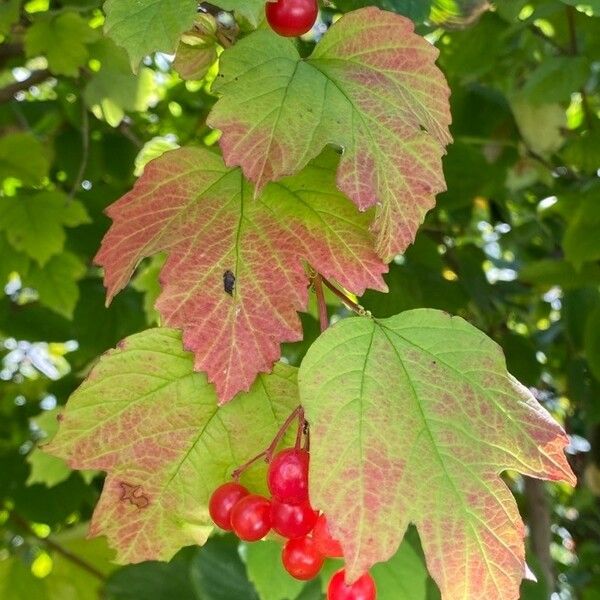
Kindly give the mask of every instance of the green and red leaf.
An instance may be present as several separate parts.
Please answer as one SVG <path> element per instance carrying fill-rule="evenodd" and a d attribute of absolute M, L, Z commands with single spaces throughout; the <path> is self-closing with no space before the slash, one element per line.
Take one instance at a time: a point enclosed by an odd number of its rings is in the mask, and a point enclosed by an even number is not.
<path fill-rule="evenodd" d="M 185 348 L 195 353 L 195 368 L 206 372 L 216 387 L 221 404 L 242 390 L 248 390 L 258 373 L 269 371 L 280 355 L 280 342 L 301 340 L 302 333 L 297 311 L 307 308 L 309 282 L 305 262 L 359 296 L 368 287 L 385 290 L 382 274 L 388 269 L 376 255 L 368 228 L 369 215 L 362 214 L 335 188 L 334 176 L 337 159 L 333 152 L 325 153 L 298 175 L 267 186 L 257 200 L 253 199 L 254 190 L 244 179 L 240 170 L 226 167 L 219 156 L 205 148 L 183 148 L 168 153 L 148 164 L 133 190 L 110 207 L 108 213 L 114 221 L 96 258 L 97 263 L 104 267 L 109 300 L 126 285 L 138 263 L 144 258 L 159 252 L 166 252 L 168 257 L 161 273 L 162 290 L 156 305 L 167 325 L 182 328 Z"/>
<path fill-rule="evenodd" d="M 241 395 L 228 406 L 218 407 L 215 392 L 204 375 L 193 371 L 193 356 L 182 349 L 180 332 L 169 329 L 151 329 L 125 339 L 119 348 L 104 355 L 86 380 L 72 396 L 61 418 L 59 431 L 45 450 L 67 461 L 72 468 L 105 470 L 107 474 L 103 492 L 94 514 L 90 530 L 91 536 L 106 535 L 121 564 L 148 560 L 167 560 L 183 546 L 204 543 L 213 527 L 208 512 L 208 499 L 215 488 L 227 480 L 234 468 L 265 448 L 298 403 L 296 368 L 278 364 L 271 375 L 261 375 L 249 393 Z M 265 491 L 266 467 L 263 463 L 244 474 L 243 482 L 259 492 Z"/>
<path fill-rule="evenodd" d="M 362 210 L 377 206 L 372 228 L 377 238 L 377 251 L 385 260 L 404 250 L 412 241 L 427 211 L 434 206 L 435 194 L 445 189 L 441 163 L 444 147 L 451 139 L 448 129 L 450 118 L 447 83 L 435 63 L 438 51 L 422 37 L 414 33 L 412 22 L 404 17 L 370 7 L 347 14 L 332 26 L 307 59 L 301 58 L 292 42 L 263 29 L 251 34 L 222 55 L 220 78 L 213 88 L 222 95 L 210 114 L 208 123 L 223 132 L 220 142 L 227 165 L 241 165 L 246 176 L 256 183 L 258 191 L 269 182 L 299 171 L 328 144 L 335 144 L 344 150 L 337 176 L 337 185 Z"/>
<path fill-rule="evenodd" d="M 500 473 L 508 468 L 535 478 L 576 482 L 563 452 L 568 441 L 566 434 L 526 389 L 508 373 L 500 346 L 463 320 L 435 310 L 412 310 L 388 319 L 355 318 L 343 320 L 324 333 L 309 350 L 300 368 L 299 383 L 302 403 L 311 426 L 311 502 L 326 511 L 332 534 L 342 542 L 350 579 L 354 579 L 376 563 L 389 559 L 398 547 L 410 522 L 415 524 L 419 532 L 430 572 L 435 579 L 445 600 L 472 598 L 517 599 L 525 567 L 523 538 L 524 530 L 517 506 Z"/>

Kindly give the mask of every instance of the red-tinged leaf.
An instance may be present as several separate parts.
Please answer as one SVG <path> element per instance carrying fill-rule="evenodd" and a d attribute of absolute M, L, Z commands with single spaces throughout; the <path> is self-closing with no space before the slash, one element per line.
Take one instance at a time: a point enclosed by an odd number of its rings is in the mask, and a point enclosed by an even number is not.
<path fill-rule="evenodd" d="M 109 300 L 125 286 L 137 264 L 145 257 L 164 251 L 169 255 L 161 272 L 162 291 L 156 305 L 167 325 L 183 328 L 184 346 L 195 353 L 195 369 L 207 372 L 210 380 L 215 383 L 221 404 L 228 401 L 239 391 L 249 389 L 258 372 L 267 372 L 280 355 L 280 342 L 299 340 L 302 336 L 297 311 L 307 307 L 309 281 L 304 268 L 304 260 L 327 277 L 335 279 L 346 288 L 359 295 L 368 287 L 386 290 L 381 274 L 388 269 L 376 256 L 368 229 L 369 216 L 361 214 L 335 189 L 334 178 L 336 158 L 333 152 L 324 154 L 298 175 L 267 186 L 257 200 L 253 200 L 253 190 L 244 180 L 240 170 L 227 168 L 219 156 L 205 149 L 183 148 L 168 153 L 148 164 L 133 190 L 110 207 L 108 213 L 114 221 L 95 260 L 104 267 Z"/>
<path fill-rule="evenodd" d="M 151 329 L 127 338 L 119 348 L 104 355 L 86 380 L 71 397 L 61 418 L 59 431 L 45 450 L 68 461 L 72 468 L 105 470 L 107 474 L 102 495 L 94 513 L 90 530 L 91 536 L 106 535 L 121 564 L 155 559 L 167 560 L 183 546 L 204 543 L 212 529 L 207 501 L 216 487 L 227 480 L 234 468 L 265 448 L 298 403 L 295 368 L 278 363 L 271 375 L 261 375 L 249 393 L 240 395 L 235 402 L 219 408 L 214 390 L 204 375 L 193 371 L 193 356 L 182 349 L 180 332 L 169 329 Z M 242 482 L 259 492 L 266 491 L 266 467 L 264 463 L 255 466 L 243 476 Z"/>
<path fill-rule="evenodd" d="M 376 235 L 378 252 L 385 260 L 404 250 L 411 243 L 427 211 L 433 207 L 435 194 L 445 189 L 441 163 L 444 147 L 451 139 L 448 130 L 450 119 L 447 84 L 434 62 L 438 53 L 432 45 L 414 33 L 412 22 L 404 17 L 369 7 L 345 15 L 326 33 L 309 58 L 301 59 L 293 43 L 264 30 L 251 34 L 222 55 L 220 78 L 213 88 L 223 95 L 212 110 L 208 123 L 224 132 L 220 141 L 227 165 L 241 165 L 246 176 L 256 182 L 258 190 L 268 182 L 298 171 L 329 142 L 344 148 L 337 178 L 338 187 L 352 199 L 361 210 L 378 205 L 372 228 Z"/>
<path fill-rule="evenodd" d="M 525 572 L 523 537 L 524 530 L 515 501 L 499 474 L 507 468 L 537 478 L 575 482 L 563 451 L 568 440 L 563 430 L 537 402 L 529 391 L 508 374 L 501 348 L 464 320 L 433 310 L 412 310 L 388 319 L 355 318 L 343 320 L 325 332 L 310 348 L 300 368 L 299 383 L 302 403 L 311 426 L 311 502 L 326 513 L 332 535 L 343 543 L 349 578 L 354 579 L 377 562 L 389 559 L 395 552 L 410 522 L 419 530 L 429 570 L 439 586 L 443 600 L 487 599 L 512 600 L 519 598 L 519 585 Z"/>

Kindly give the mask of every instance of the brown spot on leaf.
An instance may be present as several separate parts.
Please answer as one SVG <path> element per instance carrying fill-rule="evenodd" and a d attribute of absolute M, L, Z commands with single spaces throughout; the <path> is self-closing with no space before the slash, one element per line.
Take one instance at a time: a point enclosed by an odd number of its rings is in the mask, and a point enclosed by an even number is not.
<path fill-rule="evenodd" d="M 122 493 L 119 499 L 124 502 L 129 500 L 129 503 L 135 505 L 139 509 L 146 508 L 150 502 L 148 497 L 144 493 L 141 485 L 134 485 L 124 482 L 120 482 Z"/>

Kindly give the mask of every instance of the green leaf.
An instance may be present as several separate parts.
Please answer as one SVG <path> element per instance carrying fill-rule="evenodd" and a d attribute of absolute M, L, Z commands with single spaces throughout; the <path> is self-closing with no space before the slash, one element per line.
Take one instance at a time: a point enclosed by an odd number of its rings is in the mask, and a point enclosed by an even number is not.
<path fill-rule="evenodd" d="M 47 57 L 49 69 L 55 74 L 76 77 L 79 73 L 79 69 L 84 66 L 89 55 L 87 45 L 96 41 L 99 37 L 99 33 L 90 27 L 87 21 L 74 11 L 66 11 L 54 15 L 46 14 L 35 21 L 27 31 L 25 37 L 25 49 L 28 57 L 43 55 Z"/>
<path fill-rule="evenodd" d="M 525 100 L 533 104 L 539 105 L 570 101 L 572 94 L 579 91 L 585 84 L 590 74 L 590 63 L 586 57 L 544 57 L 543 61 L 528 77 L 525 85 L 522 89 L 522 93 Z"/>
<path fill-rule="evenodd" d="M 595 15 L 600 15 L 600 0 L 560 0 L 564 3 L 568 5 L 573 6 L 586 12 L 591 11 Z"/>
<path fill-rule="evenodd" d="M 427 592 L 428 575 L 422 558 L 412 545 L 409 538 L 413 532 L 409 530 L 406 536 L 393 556 L 385 562 L 376 564 L 370 571 L 376 583 L 377 591 L 377 600 L 424 600 L 428 599 Z M 326 592 L 329 580 L 336 571 L 345 566 L 343 560 L 327 560 L 321 572 L 322 590 Z"/>
<path fill-rule="evenodd" d="M 26 483 L 31 486 L 36 483 L 40 483 L 50 487 L 54 486 L 61 482 L 66 480 L 72 474 L 72 470 L 68 467 L 64 460 L 50 455 L 42 451 L 39 447 L 35 447 L 27 456 L 27 461 L 30 466 L 31 471 Z M 48 442 L 53 438 L 58 428 L 58 408 L 41 414 L 32 420 L 34 426 L 40 437 L 41 443 Z M 97 471 L 81 471 L 81 475 L 87 484 L 97 475 Z"/>
<path fill-rule="evenodd" d="M 32 597 L 38 600 L 59 600 L 57 599 L 52 599 L 48 594 L 43 582 L 32 574 L 30 570 L 19 557 L 12 556 L 12 557 L 0 560 L 0 597 L 4 600 L 31 600 Z"/>
<path fill-rule="evenodd" d="M 147 109 L 156 91 L 156 85 L 154 79 L 154 71 L 142 66 L 136 74 L 131 72 L 126 52 L 114 44 L 111 40 L 105 38 L 93 47 L 92 52 L 95 59 L 100 61 L 102 68 L 91 76 L 83 94 L 86 104 L 92 108 L 96 114 L 112 126 L 117 127 L 121 122 L 127 112 L 141 112 Z"/>
<path fill-rule="evenodd" d="M 431 0 L 377 0 L 373 1 L 367 0 L 336 0 L 335 4 L 340 9 L 346 12 L 367 6 L 373 5 L 385 10 L 391 11 L 405 16 L 417 23 L 423 22 L 429 15 L 431 4 Z"/>
<path fill-rule="evenodd" d="M 8 241 L 3 233 L 0 233 L 0 257 L 3 257 L 0 261 L 0 288 L 3 288 L 6 283 L 11 273 L 15 272 L 21 275 L 26 274 L 29 269 L 30 262 L 29 258 L 25 255 L 16 251 L 12 245 Z"/>
<path fill-rule="evenodd" d="M 169 329 L 152 329 L 128 338 L 101 358 L 88 378 L 69 400 L 58 433 L 45 450 L 68 461 L 71 467 L 82 469 L 99 469 L 108 471 L 102 495 L 95 511 L 90 530 L 92 536 L 105 535 L 116 549 L 120 563 L 155 559 L 168 560 L 181 546 L 204 543 L 213 527 L 208 512 L 208 499 L 213 490 L 230 476 L 233 469 L 264 449 L 298 403 L 295 368 L 278 364 L 271 375 L 261 375 L 249 393 L 240 395 L 229 405 L 219 408 L 214 390 L 204 375 L 193 371 L 193 356 L 183 350 L 180 333 Z M 242 478 L 253 490 L 265 490 L 266 465 L 258 465 Z M 252 415 L 252 427 L 248 427 L 248 415 Z"/>
<path fill-rule="evenodd" d="M 567 261 L 563 260 L 544 259 L 530 263 L 524 265 L 519 272 L 519 279 L 524 282 L 535 284 L 543 289 L 547 289 L 555 285 L 558 285 L 567 289 L 594 283 L 600 284 L 600 266 L 590 263 L 583 264 L 580 269 L 576 270 L 572 264 Z"/>
<path fill-rule="evenodd" d="M 45 580 L 49 596 L 53 600 L 98 600 L 102 593 L 103 582 L 98 576 L 93 574 L 77 565 L 70 559 L 59 553 L 52 553 L 53 566 L 52 571 Z M 59 533 L 61 534 L 54 536 L 54 540 L 69 553 L 80 558 L 95 569 L 98 573 L 105 577 L 117 568 L 112 561 L 114 554 L 108 547 L 105 538 L 89 540 L 85 536 L 85 525 Z"/>
<path fill-rule="evenodd" d="M 507 360 L 507 367 L 510 373 L 525 385 L 530 386 L 534 386 L 538 385 L 542 370 L 542 366 L 536 357 L 536 348 L 531 338 L 510 332 L 502 336 L 501 343 L 502 347 Z"/>
<path fill-rule="evenodd" d="M 145 265 L 138 270 L 135 276 L 132 280 L 131 284 L 134 289 L 144 294 L 144 299 L 143 304 L 147 322 L 150 324 L 160 324 L 160 313 L 154 308 L 161 291 L 159 280 L 159 275 L 165 263 L 165 255 L 156 255 Z"/>
<path fill-rule="evenodd" d="M 5 600 L 97 600 L 101 591 L 102 583 L 98 576 L 91 573 L 60 553 L 54 552 L 47 555 L 44 551 L 43 555 L 50 564 L 51 572 L 42 578 L 33 574 L 31 569 L 17 556 L 0 559 L 0 597 Z M 57 536 L 53 539 L 66 551 L 90 564 L 102 576 L 108 575 L 115 567 L 110 564 L 111 554 L 104 540 L 83 540 L 80 527 Z"/>
<path fill-rule="evenodd" d="M 584 347 L 585 354 L 591 371 L 600 382 L 600 307 L 598 307 L 592 312 L 591 312 L 586 320 L 585 328 Z"/>
<path fill-rule="evenodd" d="M 24 185 L 35 185 L 40 183 L 48 174 L 50 166 L 49 160 L 45 146 L 35 137 L 29 133 L 15 133 L 0 137 L 0 180 L 10 176 L 21 180 Z"/>
<path fill-rule="evenodd" d="M 218 537 L 214 536 L 192 559 L 190 567 L 191 578 L 198 596 L 203 600 L 260 600 L 253 586 L 248 580 L 245 567 L 238 554 L 239 540 L 232 536 Z"/>
<path fill-rule="evenodd" d="M 249 544 L 244 547 L 248 577 L 255 586 L 261 600 L 294 600 L 300 593 L 305 584 L 291 577 L 283 567 L 281 559 L 282 544 L 277 541 L 266 540 L 258 543 Z"/>
<path fill-rule="evenodd" d="M 217 22 L 212 15 L 200 13 L 196 18 L 192 30 L 183 35 L 179 44 L 173 64 L 174 70 L 184 79 L 194 80 L 203 78 L 218 58 Z"/>
<path fill-rule="evenodd" d="M 79 297 L 77 282 L 86 274 L 86 267 L 78 257 L 68 252 L 63 252 L 62 254 L 54 256 L 42 267 L 32 264 L 30 270 L 24 278 L 24 282 L 35 289 L 39 295 L 40 302 L 49 308 L 68 319 L 71 319 Z"/>
<path fill-rule="evenodd" d="M 214 4 L 225 10 L 234 12 L 236 16 L 241 16 L 247 20 L 253 27 L 257 27 L 260 22 L 264 19 L 265 4 L 263 0 L 216 0 Z"/>
<path fill-rule="evenodd" d="M 579 271 L 584 262 L 592 262 L 600 259 L 600 237 L 599 233 L 600 227 L 600 190 L 597 186 L 579 195 L 577 206 L 566 229 L 563 239 L 563 246 L 566 258 L 574 264 Z"/>
<path fill-rule="evenodd" d="M 485 11 L 489 9 L 490 5 L 487 0 L 432 0 L 432 7 L 430 19 L 434 24 L 443 26 L 452 29 L 457 29 L 465 27 L 472 23 Z"/>
<path fill-rule="evenodd" d="M 175 53 L 179 39 L 183 33 L 192 27 L 197 9 L 197 0 L 107 0 L 104 5 L 104 10 L 106 14 L 105 33 L 126 50 L 130 58 L 132 69 L 136 71 L 141 60 L 147 55 L 158 51 L 169 53 Z"/>
<path fill-rule="evenodd" d="M 45 265 L 51 257 L 62 251 L 66 238 L 65 227 L 73 227 L 90 221 L 84 206 L 80 202 L 72 200 L 61 192 L 40 192 L 35 194 L 12 197 L 0 197 L 0 230 L 4 230 L 8 240 L 14 248 L 27 254 L 41 267 Z"/>
<path fill-rule="evenodd" d="M 326 512 L 332 535 L 342 542 L 349 578 L 355 578 L 378 562 L 387 560 L 397 549 L 410 522 L 417 525 L 429 571 L 440 587 L 444 600 L 460 600 L 475 596 L 505 600 L 516 599 L 525 568 L 522 523 L 514 500 L 499 474 L 509 468 L 535 477 L 576 482 L 562 450 L 569 443 L 566 434 L 526 389 L 508 374 L 502 352 L 494 342 L 464 320 L 436 311 L 424 309 L 406 312 L 389 319 L 350 318 L 341 321 L 322 334 L 304 357 L 299 376 L 301 398 L 311 429 L 311 502 Z"/>
<path fill-rule="evenodd" d="M 213 87 L 221 96 L 208 117 L 208 124 L 223 131 L 219 142 L 227 165 L 240 165 L 246 177 L 255 182 L 258 192 L 269 182 L 299 171 L 329 143 L 344 149 L 337 174 L 337 186 L 362 210 L 377 206 L 372 228 L 376 236 L 376 250 L 382 258 L 389 259 L 406 248 L 412 241 L 425 214 L 434 204 L 435 194 L 445 188 L 441 164 L 444 146 L 450 141 L 447 85 L 435 62 L 438 50 L 414 32 L 413 23 L 404 17 L 371 7 L 346 14 L 329 29 L 307 59 L 301 59 L 293 42 L 264 29 L 253 33 L 222 54 L 220 76 Z"/>
<path fill-rule="evenodd" d="M 10 32 L 11 28 L 19 19 L 21 0 L 5 0 L 0 6 L 0 35 L 6 35 Z"/>
<path fill-rule="evenodd" d="M 376 582 L 378 600 L 426 600 L 426 587 L 428 576 L 425 566 L 417 553 L 410 544 L 404 541 L 391 559 L 386 562 L 375 565 L 371 572 Z"/>
<path fill-rule="evenodd" d="M 239 169 L 226 167 L 219 155 L 206 149 L 187 147 L 169 152 L 148 164 L 134 189 L 108 208 L 107 213 L 114 221 L 94 261 L 104 267 L 108 301 L 124 287 L 142 259 L 164 251 L 168 256 L 161 273 L 162 292 L 155 304 L 166 325 L 183 328 L 185 347 L 195 352 L 195 368 L 206 372 L 216 386 L 221 402 L 227 402 L 240 391 L 249 389 L 258 372 L 268 371 L 280 355 L 280 342 L 300 340 L 301 334 L 297 311 L 306 309 L 309 283 L 304 263 L 359 295 L 368 287 L 386 290 L 381 275 L 387 268 L 374 252 L 372 237 L 368 230 L 369 214 L 361 214 L 335 187 L 334 178 L 338 155 L 328 150 L 298 174 L 267 186 L 258 198 L 253 199 L 253 189 L 244 179 Z"/>
<path fill-rule="evenodd" d="M 203 596 L 199 596 L 196 591 L 191 579 L 191 559 L 198 552 L 197 548 L 187 548 L 180 552 L 170 562 L 147 561 L 139 564 L 126 566 L 115 571 L 108 579 L 105 587 L 108 600 L 208 600 Z"/>
<path fill-rule="evenodd" d="M 521 97 L 516 97 L 511 100 L 511 107 L 516 121 L 522 136 L 528 146 L 536 153 L 542 155 L 550 154 L 559 150 L 564 141 L 562 130 L 566 128 L 567 123 L 566 112 L 559 104 L 533 104 Z"/>
<path fill-rule="evenodd" d="M 600 164 L 600 130 L 596 127 L 595 129 L 573 137 L 568 140 L 561 153 L 566 163 L 571 166 L 577 171 L 581 171 L 586 174 L 595 174 Z"/>

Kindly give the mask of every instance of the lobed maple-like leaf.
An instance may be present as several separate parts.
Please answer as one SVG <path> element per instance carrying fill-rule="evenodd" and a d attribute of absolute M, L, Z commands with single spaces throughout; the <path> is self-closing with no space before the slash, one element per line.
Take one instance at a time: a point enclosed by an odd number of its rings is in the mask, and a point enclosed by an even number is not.
<path fill-rule="evenodd" d="M 106 0 L 103 7 L 106 14 L 105 33 L 110 37 L 120 46 L 126 49 L 131 61 L 132 70 L 136 71 L 141 60 L 147 55 L 157 51 L 173 53 L 177 46 L 180 36 L 192 26 L 197 11 L 198 3 L 194 0 Z"/>
<path fill-rule="evenodd" d="M 254 28 L 264 19 L 265 7 L 265 0 L 216 0 L 215 4 L 225 10 L 234 12 L 234 14 L 243 16 Z"/>
<path fill-rule="evenodd" d="M 180 331 L 156 328 L 125 338 L 119 348 L 104 355 L 81 386 L 72 395 L 62 416 L 58 432 L 44 450 L 67 461 L 72 468 L 105 470 L 107 474 L 102 495 L 94 513 L 90 528 L 91 536 L 106 535 L 116 551 L 119 563 L 130 563 L 154 559 L 167 560 L 183 546 L 204 543 L 212 529 L 207 506 L 211 492 L 227 480 L 233 469 L 266 448 L 298 403 L 295 368 L 278 363 L 271 375 L 261 375 L 249 393 L 240 395 L 235 402 L 219 408 L 214 390 L 204 375 L 193 371 L 193 356 L 182 349 Z M 253 489 L 264 492 L 267 466 L 258 464 L 244 475 L 243 481 Z"/>
<path fill-rule="evenodd" d="M 24 253 L 37 262 L 40 267 L 44 267 L 52 257 L 62 252 L 66 238 L 65 228 L 72 227 L 91 222 L 83 203 L 71 199 L 65 194 L 54 191 L 43 191 L 32 194 L 26 194 L 0 198 L 0 230 L 6 231 L 6 237 L 14 248 Z"/>
<path fill-rule="evenodd" d="M 226 168 L 220 156 L 206 149 L 181 147 L 148 164 L 133 190 L 110 207 L 107 212 L 115 221 L 104 239 L 96 260 L 104 269 L 109 300 L 125 286 L 137 264 L 145 257 L 164 251 L 168 256 L 161 273 L 162 291 L 156 305 L 167 325 L 183 328 L 184 346 L 195 353 L 195 368 L 207 372 L 210 380 L 215 383 L 221 403 L 227 402 L 239 391 L 248 389 L 258 373 L 268 371 L 280 355 L 280 342 L 301 340 L 301 327 L 297 312 L 307 306 L 309 281 L 305 271 L 304 260 L 326 277 L 335 279 L 347 289 L 359 295 L 368 287 L 386 290 L 381 274 L 388 269 L 376 256 L 368 228 L 369 216 L 362 214 L 335 189 L 334 178 L 336 158 L 333 152 L 326 153 L 298 175 L 267 186 L 257 200 L 253 199 L 253 190 L 238 169 Z"/>
<path fill-rule="evenodd" d="M 342 541 L 350 580 L 380 561 L 386 561 L 394 554 L 410 522 L 418 528 L 429 570 L 441 590 L 443 600 L 512 600 L 519 597 L 519 584 L 525 572 L 523 537 L 525 531 L 514 499 L 499 474 L 507 468 L 540 479 L 575 481 L 563 451 L 568 440 L 564 432 L 528 391 L 508 373 L 500 346 L 463 320 L 432 309 L 408 311 L 388 319 L 353 318 L 341 321 L 325 332 L 309 349 L 299 372 L 300 396 L 311 426 L 311 502 L 326 511 L 333 535 Z"/>
<path fill-rule="evenodd" d="M 292 42 L 264 29 L 251 34 L 222 54 L 220 76 L 213 88 L 222 95 L 209 116 L 208 124 L 223 131 L 220 143 L 227 165 L 241 165 L 246 176 L 256 183 L 258 191 L 268 182 L 296 172 L 330 143 L 340 146 L 344 151 L 337 175 L 337 185 L 362 210 L 378 205 L 372 228 L 377 237 L 377 251 L 385 260 L 403 251 L 413 240 L 426 212 L 434 205 L 435 194 L 445 189 L 441 160 L 445 146 L 451 139 L 448 129 L 450 118 L 447 83 L 435 63 L 438 51 L 424 39 L 414 33 L 412 21 L 404 17 L 370 7 L 346 14 L 330 28 L 308 59 L 302 59 Z"/>

